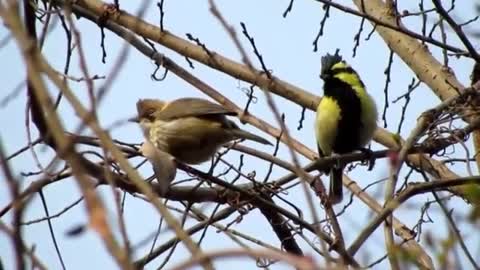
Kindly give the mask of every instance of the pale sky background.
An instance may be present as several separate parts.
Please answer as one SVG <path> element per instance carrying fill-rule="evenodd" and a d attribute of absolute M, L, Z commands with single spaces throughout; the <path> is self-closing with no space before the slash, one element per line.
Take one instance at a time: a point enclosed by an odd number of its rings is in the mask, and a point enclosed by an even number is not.
<path fill-rule="evenodd" d="M 223 15 L 236 30 L 245 48 L 252 53 L 248 42 L 241 33 L 240 22 L 244 22 L 262 55 L 267 66 L 278 77 L 317 95 L 322 95 L 322 82 L 319 78 L 320 56 L 339 48 L 345 59 L 359 72 L 382 113 L 384 104 L 385 69 L 388 62 L 389 50 L 375 32 L 368 42 L 364 40 L 373 27 L 366 22 L 356 57 L 352 58 L 353 39 L 358 30 L 360 19 L 332 8 L 330 17 L 326 24 L 324 35 L 319 40 L 319 51 L 314 53 L 312 43 L 318 31 L 320 21 L 323 17 L 322 4 L 309 0 L 295 1 L 293 9 L 285 19 L 281 16 L 290 1 L 215 1 Z M 149 79 L 156 65 L 132 48 L 125 64 L 99 108 L 98 114 L 103 127 L 107 128 L 115 121 L 133 116 L 135 112 L 135 102 L 142 97 L 159 98 L 167 100 L 188 96 L 206 97 L 170 72 L 164 81 L 159 82 Z M 239 53 L 222 27 L 209 11 L 208 1 L 166 1 L 165 6 L 164 28 L 183 39 L 187 32 L 198 38 L 210 49 L 239 62 Z M 56 235 L 67 269 L 116 269 L 115 264 L 94 232 L 88 231 L 77 238 L 67 237 L 64 233 L 75 226 L 86 222 L 84 204 L 80 204 L 58 218 L 52 220 Z M 100 32 L 99 27 L 84 18 L 75 22 L 81 32 L 90 74 L 108 76 L 124 42 L 106 30 L 107 64 L 101 64 Z M 0 107 L 0 139 L 8 155 L 26 145 L 25 114 L 26 93 L 24 87 L 19 95 L 5 106 Z M 157 229 L 159 216 L 148 203 L 127 195 L 125 218 L 131 242 L 134 246 Z M 0 50 L 2 87 L 0 99 L 11 92 L 26 77 L 23 62 L 15 43 L 12 39 Z M 241 88 L 250 86 L 194 61 L 195 69 L 188 70 L 243 107 L 247 99 Z M 34 245 L 38 257 L 53 270 L 61 268 L 45 222 L 23 227 L 24 238 L 30 246 Z M 297 131 L 301 108 L 278 97 L 276 103 L 284 114 L 292 136 L 311 148 L 316 150 L 313 126 L 314 112 L 306 111 L 303 130 Z M 70 179 L 47 186 L 44 190 L 50 213 L 54 214 L 79 198 L 80 194 L 75 183 Z M 373 214 L 362 203 L 356 200 L 339 219 L 347 244 L 351 243 Z M 408 135 L 419 113 L 436 105 L 439 100 L 423 85 L 412 93 L 412 105 L 408 107 L 402 137 Z M 278 240 L 265 220 L 256 209 L 239 224 L 235 224 L 233 228 L 253 235 L 266 242 L 279 246 Z M 65 59 L 65 36 L 57 20 L 55 30 L 49 34 L 43 52 L 54 67 L 62 71 Z M 405 93 L 414 75 L 399 58 L 394 56 L 389 94 L 390 101 Z M 386 160 L 378 160 L 374 171 L 368 172 L 365 167 L 359 167 L 348 174 L 362 187 L 387 175 Z M 411 228 L 417 223 L 420 213 L 419 203 L 434 198 L 429 194 L 409 202 L 401 207 L 396 216 Z M 365 264 L 364 257 L 369 262 L 384 255 L 383 230 L 379 228 L 369 242 L 369 254 L 361 252 L 355 257 Z M 437 206 L 432 206 L 430 214 L 434 220 L 434 224 L 425 224 L 423 229 L 442 239 L 447 239 L 445 219 Z M 236 246 L 227 237 L 210 228 L 202 245 L 206 251 Z M 130 124 L 110 131 L 113 138 L 129 142 L 141 142 L 142 136 L 137 126 Z M 473 60 L 450 58 L 450 64 L 458 78 L 464 85 L 468 85 Z M 19 179 L 21 172 L 37 171 L 30 152 L 26 151 L 10 163 Z M 8 270 L 14 268 L 14 260 L 10 239 L 0 232 L 0 257 Z M 257 89 L 258 103 L 251 106 L 251 112 L 277 126 L 261 92 Z M 456 17 L 462 22 L 475 17 L 473 1 L 456 1 Z M 80 122 L 64 100 L 59 113 L 69 131 L 75 129 Z M 387 115 L 389 131 L 396 132 L 403 100 L 395 104 L 390 103 Z M 37 194 L 25 212 L 25 221 L 46 216 Z M 247 269 L 255 268 L 255 261 L 249 260 L 227 260 L 216 263 L 220 268 Z M 255 169 L 259 180 L 264 178 L 267 165 L 246 157 L 244 173 Z M 305 198 L 298 185 L 285 198 L 306 210 Z M 112 224 L 116 223 L 110 187 L 103 186 L 98 189 L 109 206 Z M 474 255 L 480 255 L 480 238 L 478 232 L 465 239 Z M 151 2 L 144 19 L 152 23 L 158 23 L 159 16 L 156 2 Z M 161 46 L 156 48 L 185 68 L 189 65 L 183 57 Z M 88 105 L 85 83 L 70 82 L 70 87 Z M 189 256 L 188 252 L 180 245 L 166 270 Z M 0 209 L 11 200 L 3 177 L 0 183 Z M 463 202 L 455 199 L 448 202 L 448 207 L 455 208 L 454 215 L 467 213 L 468 209 Z M 35 148 L 45 166 L 49 163 L 52 151 L 40 145 Z M 134 14 L 142 1 L 121 1 L 121 8 Z M 73 77 L 81 77 L 76 50 L 70 73 Z M 383 185 L 378 185 L 367 191 L 373 196 L 383 195 Z M 135 258 L 144 255 L 150 247 L 150 243 L 135 252 Z M 283 146 L 278 157 L 291 161 L 288 152 Z M 249 145 L 271 153 L 274 149 L 249 142 Z M 275 167 L 271 179 L 284 175 L 284 170 Z M 238 164 L 238 154 L 231 153 L 226 157 L 234 164 Z M 146 269 L 156 269 L 162 260 L 158 259 L 147 265 Z M 409 27 L 418 25 L 418 18 L 410 18 L 405 21 Z M 448 42 L 463 48 L 450 31 Z M 140 170 L 144 176 L 151 176 L 151 167 L 147 165 Z M 7 28 L 0 24 L 0 40 L 8 35 Z M 466 175 L 465 165 L 453 167 L 456 172 Z M 38 177 L 23 178 L 23 185 L 27 186 Z M 207 214 L 214 208 L 215 204 L 201 206 Z M 413 6 L 401 6 L 400 10 L 413 7 L 417 11 L 416 1 L 409 1 Z M 464 227 L 461 234 L 475 232 L 474 228 Z M 281 264 L 275 264 L 271 269 L 290 269 Z M 441 50 L 432 49 L 436 57 L 441 60 Z M 186 174 L 179 171 L 176 179 L 188 178 Z M 468 29 L 479 29 L 479 22 L 474 22 Z M 94 82 L 97 89 L 105 82 L 98 80 Z M 460 252 L 463 265 L 468 268 L 464 255 Z M 436 21 L 436 17 L 429 17 L 429 26 Z M 32 126 L 34 140 L 37 135 L 36 128 Z M 57 89 L 51 87 L 52 96 L 57 94 Z M 10 222 L 11 214 L 1 219 Z M 252 61 L 259 67 L 257 59 L 252 55 Z M 418 175 L 410 180 L 423 181 Z M 384 149 L 375 143 L 372 149 Z M 386 266 L 385 261 L 376 268 L 381 269 Z M 165 232 L 160 239 L 170 239 Z M 323 218 L 324 212 L 319 209 L 318 214 Z M 307 254 L 310 247 L 302 246 Z M 460 147 L 456 147 L 457 153 L 462 154 Z M 254 131 L 250 125 L 242 127 Z M 209 165 L 196 167 L 204 170 Z M 323 259 L 314 255 L 317 262 Z M 435 261 L 434 253 L 429 253 Z M 379 125 L 384 126 L 380 118 Z M 418 27 L 411 30 L 420 31 Z"/>

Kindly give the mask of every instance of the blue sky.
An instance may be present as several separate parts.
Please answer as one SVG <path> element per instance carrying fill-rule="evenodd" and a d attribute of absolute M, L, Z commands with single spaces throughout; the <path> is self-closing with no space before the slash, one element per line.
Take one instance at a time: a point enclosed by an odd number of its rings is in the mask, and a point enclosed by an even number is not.
<path fill-rule="evenodd" d="M 322 83 L 318 76 L 321 56 L 338 48 L 348 62 L 359 72 L 381 111 L 384 105 L 385 70 L 388 60 L 389 50 L 377 34 L 373 34 L 369 40 L 364 40 L 373 27 L 367 23 L 355 58 L 352 57 L 353 39 L 358 30 L 360 19 L 333 9 L 324 34 L 318 41 L 319 51 L 314 53 L 312 44 L 323 16 L 322 4 L 312 1 L 295 1 L 293 9 L 285 19 L 281 16 L 290 1 L 217 1 L 219 10 L 235 29 L 254 63 L 259 66 L 246 39 L 241 34 L 240 22 L 244 22 L 259 49 L 268 68 L 278 77 L 317 95 L 322 95 Z M 148 97 L 168 100 L 188 96 L 206 97 L 170 72 L 164 81 L 158 82 L 149 78 L 156 65 L 132 48 L 126 62 L 99 107 L 98 115 L 103 127 L 107 128 L 118 120 L 135 115 L 135 103 L 138 99 Z M 164 28 L 183 39 L 188 32 L 198 38 L 211 50 L 240 62 L 240 55 L 226 32 L 209 11 L 208 1 L 184 1 L 165 1 Z M 96 234 L 90 231 L 76 238 L 65 237 L 65 232 L 74 226 L 86 222 L 85 207 L 81 204 L 52 222 L 68 269 L 95 269 L 115 267 Z M 90 73 L 108 77 L 124 43 L 112 33 L 106 32 L 107 64 L 101 64 L 100 29 L 83 18 L 75 23 L 82 34 L 82 41 Z M 1 108 L 0 123 L 5 123 L 0 132 L 1 141 L 8 155 L 26 144 L 25 117 L 25 89 L 18 96 Z M 125 217 L 131 242 L 135 244 L 155 231 L 159 220 L 158 215 L 148 203 L 127 195 Z M 249 85 L 194 61 L 195 69 L 189 71 L 209 84 L 243 108 L 247 98 L 241 90 Z M 11 41 L 0 50 L 2 74 L 2 98 L 26 78 L 23 62 L 15 42 Z M 307 111 L 302 131 L 296 129 L 301 113 L 300 107 L 278 97 L 275 99 L 280 110 L 284 113 L 292 136 L 312 149 L 316 149 L 312 126 L 315 113 Z M 60 268 L 48 230 L 47 223 L 43 222 L 23 227 L 25 240 L 31 245 L 35 244 L 38 256 L 53 269 Z M 72 179 L 47 186 L 44 190 L 50 213 L 57 213 L 81 195 Z M 356 201 L 340 219 L 347 243 L 352 241 L 373 214 L 360 202 Z M 436 105 L 439 100 L 423 85 L 412 93 L 412 103 L 407 112 L 402 136 L 408 135 L 419 113 Z M 276 246 L 280 246 L 271 229 L 256 209 L 233 228 L 253 235 Z M 65 36 L 57 21 L 55 29 L 49 34 L 43 52 L 53 66 L 61 72 L 65 59 Z M 390 101 L 405 92 L 414 75 L 400 59 L 394 56 L 389 94 Z M 379 160 L 374 170 L 369 172 L 362 166 L 348 174 L 362 187 L 387 175 L 388 170 L 383 160 Z M 398 217 L 411 228 L 417 221 L 420 214 L 419 203 L 432 196 L 426 195 L 412 203 L 407 203 L 398 212 Z M 112 137 L 128 142 L 139 142 L 143 139 L 138 127 L 130 124 L 111 130 Z M 228 238 L 210 228 L 202 247 L 211 250 L 235 246 Z M 461 82 L 467 86 L 473 61 L 463 58 L 450 58 L 451 66 Z M 37 170 L 30 152 L 27 151 L 10 162 L 16 174 Z M 252 113 L 277 126 L 261 92 L 256 90 L 259 100 L 251 109 Z M 65 100 L 60 107 L 60 115 L 66 128 L 72 131 L 81 123 Z M 377 230 L 370 242 L 370 261 L 382 255 L 384 247 L 382 230 Z M 426 227 L 436 236 L 447 235 L 444 219 L 438 209 L 431 210 L 436 222 Z M 387 114 L 389 130 L 395 133 L 403 101 L 390 105 Z M 36 195 L 26 212 L 25 220 L 43 217 L 44 213 L 39 199 Z M 245 173 L 255 169 L 260 180 L 266 174 L 266 166 L 252 158 L 245 158 Z M 461 2 L 455 15 L 462 21 L 473 18 L 473 3 Z M 117 229 L 111 193 L 109 187 L 100 187 L 99 191 L 110 209 L 112 226 Z M 302 191 L 297 185 L 285 197 L 299 206 L 307 207 Z M 85 82 L 70 82 L 70 86 L 87 106 L 88 102 Z M 168 49 L 158 46 L 158 50 L 188 69 L 188 64 L 183 57 Z M 44 146 L 40 145 L 35 148 L 44 166 L 50 162 L 53 153 Z M 7 269 L 13 267 L 12 249 L 1 248 L 0 255 Z M 144 19 L 157 24 L 160 15 L 153 1 Z M 9 197 L 4 180 L 0 184 L 0 208 L 9 202 Z M 228 260 L 217 264 L 238 267 L 241 263 L 253 268 L 254 263 L 250 260 Z M 70 74 L 75 77 L 82 77 L 78 66 L 78 56 L 75 51 Z M 121 8 L 135 14 L 137 1 L 121 1 Z M 448 201 L 449 207 L 458 207 L 458 214 L 466 213 L 465 204 L 457 200 Z M 182 246 L 171 261 L 178 262 L 189 255 Z M 478 255 L 478 235 L 467 242 Z M 291 160 L 287 150 L 284 146 L 278 155 L 285 160 Z M 5 234 L 0 234 L 0 246 L 11 245 Z M 249 145 L 271 153 L 272 148 L 248 142 Z M 238 154 L 231 153 L 226 157 L 234 164 L 238 164 Z M 406 24 L 416 30 L 418 19 L 407 19 Z M 9 34 L 3 23 L 0 27 L 0 40 Z M 383 187 L 378 186 L 368 192 L 373 196 L 378 196 Z M 141 172 L 145 177 L 151 174 L 150 166 L 143 166 Z M 454 166 L 455 171 L 465 175 L 465 165 Z M 285 171 L 275 168 L 272 179 L 283 175 Z M 461 47 L 453 34 L 449 31 L 449 41 Z M 210 204 L 200 206 L 208 213 L 216 205 Z M 155 260 L 147 269 L 155 269 L 162 260 Z M 36 177 L 22 178 L 25 187 Z M 432 49 L 435 56 L 441 59 L 441 50 Z M 96 90 L 105 82 L 98 79 L 95 83 Z M 177 179 L 187 178 L 186 173 L 178 172 Z M 134 255 L 140 256 L 147 250 L 147 246 Z M 475 22 L 469 29 L 478 29 L 479 23 Z M 276 265 L 271 269 L 288 269 L 284 266 Z M 383 149 L 381 145 L 374 144 L 373 149 Z M 399 9 L 417 8 L 414 4 Z M 51 86 L 52 96 L 59 91 Z M 167 233 L 161 235 L 161 239 L 169 239 Z M 429 17 L 430 26 L 436 17 Z M 254 127 L 244 126 L 248 130 L 255 131 Z M 463 232 L 468 232 L 473 229 L 467 226 Z M 359 253 L 358 259 L 368 255 Z M 34 139 L 37 133 L 32 125 Z M 320 218 L 325 214 L 319 209 Z M 421 181 L 419 176 L 414 181 Z M 206 169 L 206 165 L 198 168 Z"/>

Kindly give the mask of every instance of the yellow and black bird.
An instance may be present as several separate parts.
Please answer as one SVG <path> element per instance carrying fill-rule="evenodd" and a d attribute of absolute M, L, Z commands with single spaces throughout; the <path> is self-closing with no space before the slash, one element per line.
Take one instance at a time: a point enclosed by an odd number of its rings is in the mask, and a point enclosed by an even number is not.
<path fill-rule="evenodd" d="M 171 155 L 178 161 L 189 164 L 198 164 L 208 160 L 214 155 L 221 146 L 233 140 L 240 139 L 246 139 L 255 141 L 264 144 L 272 144 L 262 137 L 241 129 L 233 122 L 226 117 L 238 114 L 219 105 L 203 99 L 197 98 L 181 98 L 169 102 L 165 102 L 157 99 L 142 99 L 137 102 L 138 121 L 143 130 L 145 137 L 158 149 Z"/>
<path fill-rule="evenodd" d="M 334 154 L 343 154 L 363 149 L 371 140 L 377 125 L 377 109 L 374 100 L 367 92 L 364 84 L 355 70 L 345 62 L 339 54 L 338 49 L 334 55 L 328 54 L 320 59 L 322 64 L 320 77 L 324 82 L 324 95 L 317 108 L 315 124 L 315 130 L 319 154 L 321 157 L 330 156 Z M 332 204 L 340 203 L 343 197 L 342 175 L 345 164 L 334 164 L 330 170 L 324 173 L 330 174 L 330 188 L 329 197 Z"/>

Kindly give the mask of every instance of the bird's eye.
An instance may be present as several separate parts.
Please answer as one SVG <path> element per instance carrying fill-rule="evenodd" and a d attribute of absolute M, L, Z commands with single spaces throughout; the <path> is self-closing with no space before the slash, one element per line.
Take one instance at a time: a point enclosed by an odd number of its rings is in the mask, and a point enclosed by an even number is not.
<path fill-rule="evenodd" d="M 155 109 L 151 108 L 146 111 L 146 115 L 150 116 L 153 115 L 154 111 L 155 113 Z"/>
<path fill-rule="evenodd" d="M 154 117 L 153 115 L 148 115 L 147 118 L 149 121 L 153 122 L 155 118 Z"/>
<path fill-rule="evenodd" d="M 146 118 L 150 121 L 153 121 L 155 117 L 154 118 L 155 109 L 151 108 L 153 109 L 149 109 L 146 111 L 145 118 Z"/>

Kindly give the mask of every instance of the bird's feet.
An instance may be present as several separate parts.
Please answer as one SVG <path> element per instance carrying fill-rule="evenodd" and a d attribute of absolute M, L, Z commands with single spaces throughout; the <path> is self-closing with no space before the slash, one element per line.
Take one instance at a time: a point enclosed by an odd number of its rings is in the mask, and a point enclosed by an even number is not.
<path fill-rule="evenodd" d="M 365 159 L 363 161 L 367 162 L 368 164 L 368 169 L 369 171 L 372 170 L 375 164 L 375 158 L 371 149 L 367 148 L 360 148 L 359 150 L 365 155 Z"/>
<path fill-rule="evenodd" d="M 341 158 L 341 155 L 336 153 L 332 153 L 331 156 L 331 157 L 335 159 L 334 163 L 333 163 L 331 168 L 334 169 L 338 169 L 343 168 L 345 164 L 341 161 L 340 156 Z"/>

